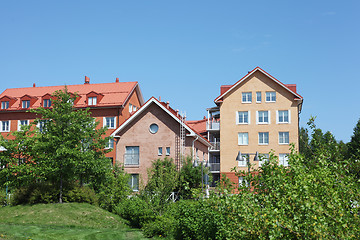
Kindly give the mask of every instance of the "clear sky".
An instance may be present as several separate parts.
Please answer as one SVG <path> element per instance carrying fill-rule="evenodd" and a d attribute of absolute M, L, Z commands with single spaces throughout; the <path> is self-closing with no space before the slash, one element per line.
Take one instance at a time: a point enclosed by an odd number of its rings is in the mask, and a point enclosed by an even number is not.
<path fill-rule="evenodd" d="M 163 101 L 169 101 L 172 107 L 186 112 L 189 120 L 202 119 L 206 114 L 206 108 L 213 107 L 221 85 L 234 83 L 257 65 L 285 84 L 297 83 L 299 93 L 304 97 L 304 102 L 300 125 L 305 126 L 311 115 L 317 116 L 317 126 L 326 131 L 331 131 L 338 140 L 349 141 L 356 123 L 360 117 L 360 83 L 358 73 L 360 69 L 360 1 L 307 0 L 299 1 L 284 0 L 244 1 L 199 1 L 140 0 L 134 1 L 64 1 L 18 1 L 1 0 L 0 5 L 0 70 L 1 92 L 7 88 L 39 86 L 83 84 L 85 75 L 90 77 L 91 83 L 113 82 L 117 76 L 122 81 L 138 81 L 146 101 L 150 96 L 161 97 Z"/>

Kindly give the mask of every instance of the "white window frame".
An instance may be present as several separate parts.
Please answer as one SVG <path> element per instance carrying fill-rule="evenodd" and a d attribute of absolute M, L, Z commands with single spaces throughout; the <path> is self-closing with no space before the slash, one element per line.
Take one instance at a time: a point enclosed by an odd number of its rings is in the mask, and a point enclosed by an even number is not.
<path fill-rule="evenodd" d="M 170 156 L 171 147 L 170 149 L 170 147 L 166 147 L 166 156 Z"/>
<path fill-rule="evenodd" d="M 158 147 L 158 156 L 162 156 L 163 154 L 163 148 L 162 147 Z"/>
<path fill-rule="evenodd" d="M 45 127 L 41 125 L 43 125 L 48 121 L 50 120 L 39 120 L 37 124 L 37 127 L 41 133 L 44 132 L 44 131 L 43 127 Z"/>
<path fill-rule="evenodd" d="M 30 123 L 30 121 L 28 120 L 18 120 L 18 131 L 21 131 L 21 126 L 24 125 L 29 125 Z M 22 121 L 27 121 L 27 124 L 21 124 Z"/>
<path fill-rule="evenodd" d="M 261 145 L 269 145 L 269 132 L 259 132 L 258 135 L 258 144 Z M 265 141 L 267 138 L 267 142 Z"/>
<path fill-rule="evenodd" d="M 249 145 L 249 136 L 248 132 L 239 132 L 238 135 L 238 145 Z"/>
<path fill-rule="evenodd" d="M 9 101 L 2 101 L 1 104 L 1 109 L 8 109 L 9 107 Z"/>
<path fill-rule="evenodd" d="M 24 108 L 25 109 L 30 107 L 30 100 L 22 100 L 21 105 L 22 103 L 22 108 Z"/>
<path fill-rule="evenodd" d="M 270 111 L 256 111 L 256 124 L 269 124 L 271 123 L 270 118 L 271 120 L 271 116 Z M 267 112 L 268 121 L 267 122 L 263 121 L 261 123 L 260 119 L 260 115 L 263 113 L 264 113 Z M 264 116 L 261 117 L 264 119 Z"/>
<path fill-rule="evenodd" d="M 116 123 L 117 117 L 103 117 L 103 127 L 107 127 L 109 129 L 115 129 L 116 127 Z M 107 126 L 107 119 L 111 119 L 109 118 L 113 118 L 113 124 L 114 122 L 113 126 Z"/>
<path fill-rule="evenodd" d="M 277 124 L 287 124 L 291 123 L 291 111 L 289 110 L 277 110 L 276 113 Z M 282 113 L 285 113 L 286 111 L 288 114 L 288 119 L 287 123 L 286 121 L 280 121 L 280 115 L 281 117 Z M 283 118 L 285 117 L 283 116 L 282 116 Z"/>
<path fill-rule="evenodd" d="M 140 147 L 138 146 L 125 146 L 124 167 L 125 166 L 136 166 L 140 165 Z M 128 163 L 127 161 L 128 159 Z"/>
<path fill-rule="evenodd" d="M 130 102 L 129 104 L 129 113 L 132 113 L 133 109 L 133 106 Z"/>
<path fill-rule="evenodd" d="M 239 176 L 238 179 L 238 186 L 241 187 L 249 187 L 249 183 L 248 182 L 245 178 L 245 176 Z"/>
<path fill-rule="evenodd" d="M 256 103 L 261 103 L 262 101 L 262 94 L 259 90 L 257 93 L 256 91 Z"/>
<path fill-rule="evenodd" d="M 290 136 L 289 132 L 279 132 L 279 144 L 282 145 L 288 145 L 290 140 L 289 141 Z"/>
<path fill-rule="evenodd" d="M 132 191 L 136 192 L 139 191 L 139 174 L 131 174 L 129 180 L 129 185 L 132 190 Z"/>
<path fill-rule="evenodd" d="M 2 120 L 4 121 L 0 121 L 0 132 L 10 132 L 11 124 L 11 120 Z M 4 130 L 3 131 L 4 123 L 7 122 L 7 128 Z"/>
<path fill-rule="evenodd" d="M 114 147 L 114 138 L 109 138 L 109 141 L 108 141 L 106 146 L 105 149 L 113 149 Z"/>
<path fill-rule="evenodd" d="M 269 161 L 269 154 L 268 153 L 266 154 L 260 154 L 259 168 L 260 167 L 266 162 Z"/>
<path fill-rule="evenodd" d="M 266 94 L 265 98 L 265 102 L 276 102 L 276 92 L 274 91 L 267 91 Z M 269 101 L 268 99 L 269 97 Z"/>
<path fill-rule="evenodd" d="M 51 103 L 51 99 L 44 99 L 43 102 L 43 107 L 51 107 L 52 101 Z"/>
<path fill-rule="evenodd" d="M 247 165 L 248 160 L 250 156 L 248 155 L 250 154 L 242 154 L 243 161 L 238 161 L 238 167 L 246 167 Z"/>
<path fill-rule="evenodd" d="M 284 153 L 280 153 L 279 156 L 279 165 L 281 165 L 285 167 L 289 166 L 288 160 L 289 158 L 289 154 Z"/>
<path fill-rule="evenodd" d="M 252 101 L 252 92 L 242 92 L 242 103 L 251 103 Z M 250 100 L 249 98 L 250 95 Z"/>
<path fill-rule="evenodd" d="M 250 124 L 250 111 L 237 111 L 236 114 L 236 123 L 239 125 L 246 125 Z M 241 122 L 239 121 L 240 113 L 247 113 L 247 122 Z"/>
<path fill-rule="evenodd" d="M 97 105 L 97 97 L 88 97 L 88 105 L 93 106 Z"/>

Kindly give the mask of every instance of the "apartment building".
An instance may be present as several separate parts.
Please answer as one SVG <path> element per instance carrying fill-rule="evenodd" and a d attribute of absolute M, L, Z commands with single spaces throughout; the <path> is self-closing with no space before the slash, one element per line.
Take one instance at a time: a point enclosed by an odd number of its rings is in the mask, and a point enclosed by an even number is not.
<path fill-rule="evenodd" d="M 174 160 L 179 170 L 182 162 L 185 156 L 190 156 L 201 161 L 208 159 L 208 150 L 212 145 L 195 130 L 186 123 L 184 117 L 169 106 L 169 103 L 162 102 L 153 97 L 132 115 L 118 128 L 114 131 L 112 135 L 117 141 L 116 148 L 116 161 L 124 166 L 125 171 L 131 174 L 130 185 L 134 191 L 139 190 L 139 184 L 145 185 L 148 179 L 147 173 L 147 169 L 151 168 L 153 161 L 157 159 L 170 158 Z"/>
<path fill-rule="evenodd" d="M 143 97 L 138 82 L 119 82 L 118 77 L 114 82 L 110 83 L 90 84 L 90 78 L 86 77 L 84 84 L 76 85 L 67 85 L 68 92 L 78 95 L 74 103 L 74 108 L 79 109 L 90 108 L 91 116 L 100 122 L 98 128 L 105 126 L 108 128 L 105 137 L 108 136 L 126 120 L 131 114 L 142 106 L 144 102 Z M 66 86 L 56 86 L 36 87 L 34 83 L 33 87 L 6 89 L 0 96 L 0 132 L 5 138 L 11 132 L 18 131 L 22 125 L 29 125 L 36 117 L 34 113 L 29 113 L 28 109 L 35 109 L 39 107 L 51 108 L 52 95 L 55 91 L 64 89 Z M 111 151 L 106 155 L 113 163 L 115 158 L 115 151 Z M 108 148 L 114 148 L 114 142 L 112 139 L 109 143 Z"/>
<path fill-rule="evenodd" d="M 214 101 L 217 106 L 207 109 L 208 115 L 206 126 L 208 140 L 212 143 L 212 147 L 209 153 L 209 159 L 212 166 L 220 166 L 217 169 L 211 168 L 214 179 L 219 179 L 221 173 L 225 174 L 234 182 L 240 181 L 231 170 L 235 166 L 242 170 L 248 171 L 248 163 L 257 169 L 269 156 L 269 152 L 272 151 L 279 157 L 279 164 L 286 166 L 291 142 L 298 149 L 299 115 L 301 111 L 303 101 L 303 97 L 297 93 L 295 84 L 284 84 L 259 67 L 257 67 L 233 85 L 222 85 L 220 91 L 220 95 Z M 256 153 L 260 154 L 260 161 L 253 161 Z M 239 151 L 242 157 L 239 159 Z"/>

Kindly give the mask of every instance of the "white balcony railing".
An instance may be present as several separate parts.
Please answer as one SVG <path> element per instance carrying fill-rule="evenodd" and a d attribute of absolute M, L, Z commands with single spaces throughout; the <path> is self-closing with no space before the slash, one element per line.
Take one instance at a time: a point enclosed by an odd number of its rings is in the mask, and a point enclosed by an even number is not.
<path fill-rule="evenodd" d="M 220 170 L 220 163 L 211 163 L 210 166 L 210 171 L 213 172 L 219 172 Z"/>
<path fill-rule="evenodd" d="M 210 150 L 215 151 L 219 151 L 220 149 L 220 142 L 209 142 L 213 145 L 212 146 Z"/>
<path fill-rule="evenodd" d="M 220 130 L 220 122 L 207 122 L 207 130 Z"/>

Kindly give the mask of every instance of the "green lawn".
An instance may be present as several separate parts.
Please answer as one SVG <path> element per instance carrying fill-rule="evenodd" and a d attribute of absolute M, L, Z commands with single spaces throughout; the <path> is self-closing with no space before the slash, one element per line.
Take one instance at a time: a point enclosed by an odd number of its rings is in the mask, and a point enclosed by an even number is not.
<path fill-rule="evenodd" d="M 141 231 L 128 227 L 120 217 L 97 207 L 88 204 L 72 203 L 66 203 L 64 204 L 41 204 L 29 206 L 20 206 L 4 207 L 0 208 L 0 239 L 31 239 L 35 240 L 40 239 L 120 239 L 145 239 L 142 235 Z"/>

